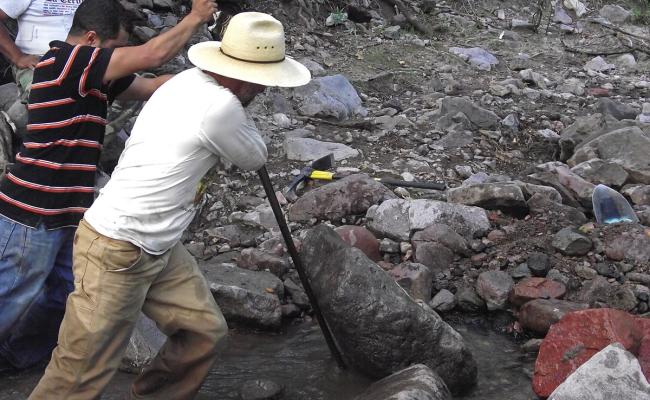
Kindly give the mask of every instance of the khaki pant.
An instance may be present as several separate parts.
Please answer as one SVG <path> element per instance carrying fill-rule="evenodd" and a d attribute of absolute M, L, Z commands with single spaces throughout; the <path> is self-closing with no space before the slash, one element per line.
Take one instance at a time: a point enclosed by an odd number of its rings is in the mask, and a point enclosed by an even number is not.
<path fill-rule="evenodd" d="M 20 98 L 23 104 L 27 104 L 33 80 L 34 70 L 30 68 L 19 68 L 13 65 L 12 70 L 15 80 L 20 92 Z"/>
<path fill-rule="evenodd" d="M 169 338 L 154 360 L 136 379 L 131 390 L 131 398 L 168 399 L 186 399 L 193 398 L 215 359 L 217 342 L 227 333 L 227 325 L 194 259 L 180 243 L 162 255 L 156 256 L 148 254 L 130 243 L 109 238 L 98 233 L 82 219 L 74 239 L 73 266 L 76 290 L 68 297 L 65 315 L 59 333 L 58 345 L 42 378 L 29 399 L 47 399 L 86 400 L 98 398 L 117 370 L 141 308 Z"/>

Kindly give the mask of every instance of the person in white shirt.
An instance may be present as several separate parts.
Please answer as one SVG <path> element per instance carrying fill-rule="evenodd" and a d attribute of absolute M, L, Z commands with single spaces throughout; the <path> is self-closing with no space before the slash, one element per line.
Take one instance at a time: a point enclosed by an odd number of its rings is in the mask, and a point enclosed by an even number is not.
<path fill-rule="evenodd" d="M 21 92 L 21 98 L 26 104 L 33 75 L 33 69 L 42 55 L 48 51 L 50 42 L 56 40 L 64 41 L 72 24 L 74 13 L 83 0 L 0 0 L 0 51 L 12 65 L 14 76 Z M 3 22 L 9 18 L 17 20 L 18 30 L 15 41 L 12 40 Z"/>
<path fill-rule="evenodd" d="M 245 170 L 257 170 L 266 163 L 267 148 L 245 107 L 268 86 L 294 87 L 308 83 L 311 77 L 307 68 L 285 55 L 284 30 L 281 23 L 267 14 L 248 12 L 233 16 L 225 31 L 222 42 L 204 42 L 192 46 L 187 56 L 196 67 L 179 74 L 160 87 L 147 103 L 138 118 L 112 177 L 85 215 L 76 232 L 73 254 L 74 292 L 69 296 L 57 346 L 42 378 L 29 399 L 97 399 L 116 371 L 140 311 L 155 321 L 169 338 L 154 360 L 136 379 L 131 388 L 131 398 L 193 399 L 216 357 L 217 342 L 227 333 L 227 325 L 194 259 L 179 241 L 195 214 L 201 178 L 222 158 Z"/>

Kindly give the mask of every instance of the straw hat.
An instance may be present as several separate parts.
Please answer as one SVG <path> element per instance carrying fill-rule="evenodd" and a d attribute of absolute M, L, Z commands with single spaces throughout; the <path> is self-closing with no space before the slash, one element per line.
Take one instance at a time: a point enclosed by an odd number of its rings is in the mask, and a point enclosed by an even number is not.
<path fill-rule="evenodd" d="M 279 21 L 267 14 L 255 12 L 247 12 L 234 15 L 226 28 L 222 42 L 214 41 L 203 42 L 194 45 L 189 49 L 188 56 L 190 61 L 198 68 L 224 76 L 266 86 L 294 87 L 304 85 L 310 81 L 311 75 L 308 69 L 300 63 L 285 55 L 285 40 L 283 26 Z"/>

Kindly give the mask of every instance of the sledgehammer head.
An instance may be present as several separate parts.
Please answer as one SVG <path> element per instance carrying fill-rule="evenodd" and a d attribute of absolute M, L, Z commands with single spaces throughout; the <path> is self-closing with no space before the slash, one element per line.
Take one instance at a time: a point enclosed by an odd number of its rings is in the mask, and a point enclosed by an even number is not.
<path fill-rule="evenodd" d="M 326 171 L 333 167 L 334 163 L 334 157 L 333 153 L 331 153 L 314 161 L 308 166 L 302 169 L 299 175 L 294 178 L 282 191 L 286 199 L 291 202 L 293 202 L 298 198 L 296 191 L 300 184 L 308 180 L 313 170 L 321 170 Z"/>

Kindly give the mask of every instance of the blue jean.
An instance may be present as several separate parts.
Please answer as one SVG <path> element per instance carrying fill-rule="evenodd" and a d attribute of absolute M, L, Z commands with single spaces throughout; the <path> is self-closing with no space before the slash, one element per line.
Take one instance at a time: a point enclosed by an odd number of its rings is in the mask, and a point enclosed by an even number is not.
<path fill-rule="evenodd" d="M 0 214 L 0 355 L 17 368 L 25 368 L 33 365 L 50 355 L 56 345 L 59 326 L 63 316 L 67 297 L 74 289 L 74 281 L 72 273 L 72 245 L 76 228 L 63 228 L 48 230 L 41 225 L 35 229 L 11 221 Z"/>

